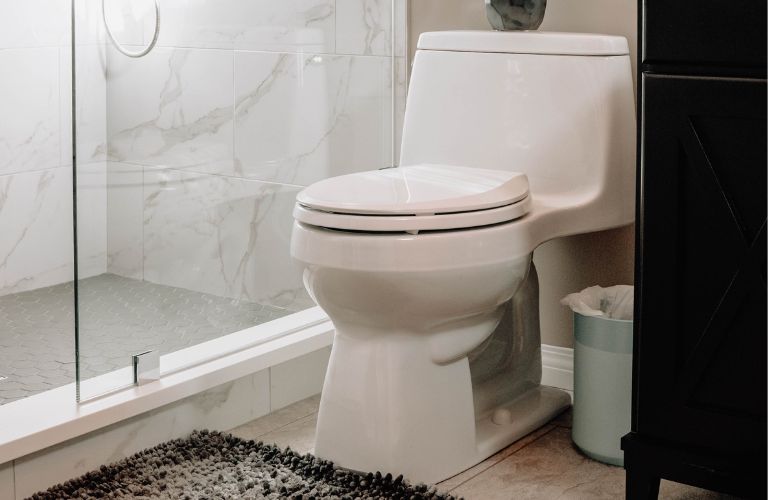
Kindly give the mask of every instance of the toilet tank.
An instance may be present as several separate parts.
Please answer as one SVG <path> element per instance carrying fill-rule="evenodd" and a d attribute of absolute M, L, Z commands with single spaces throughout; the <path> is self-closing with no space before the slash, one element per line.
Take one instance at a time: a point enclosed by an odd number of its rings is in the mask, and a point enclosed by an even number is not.
<path fill-rule="evenodd" d="M 634 212 L 635 148 L 635 112 L 631 68 L 626 39 L 614 36 L 564 33 L 459 31 L 426 33 L 421 36 L 414 62 L 405 115 L 400 164 L 435 163 L 507 170 L 527 173 L 534 199 L 568 199 L 569 203 L 598 205 L 621 213 L 616 222 L 630 223 Z"/>

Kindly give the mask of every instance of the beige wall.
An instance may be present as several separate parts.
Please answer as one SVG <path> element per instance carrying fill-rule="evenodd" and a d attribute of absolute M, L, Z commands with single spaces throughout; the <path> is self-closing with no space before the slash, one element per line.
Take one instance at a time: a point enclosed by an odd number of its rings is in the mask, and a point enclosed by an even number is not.
<path fill-rule="evenodd" d="M 559 239 L 544 244 L 536 251 L 534 257 L 540 280 L 542 343 L 567 347 L 572 347 L 572 328 L 570 311 L 559 304 L 559 299 L 569 293 L 597 284 L 604 286 L 633 283 L 634 227 L 628 227 L 608 231 Z M 547 11 L 541 30 L 605 33 L 625 36 L 629 41 L 634 70 L 636 47 L 636 0 L 548 0 Z M 410 0 L 409 21 L 409 48 L 413 54 L 419 34 L 426 31 L 457 29 L 490 29 L 485 17 L 484 0 Z"/>

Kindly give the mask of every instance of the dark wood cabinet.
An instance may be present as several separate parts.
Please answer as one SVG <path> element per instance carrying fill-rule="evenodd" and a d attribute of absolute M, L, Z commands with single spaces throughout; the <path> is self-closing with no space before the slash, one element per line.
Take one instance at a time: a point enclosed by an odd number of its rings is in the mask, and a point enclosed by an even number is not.
<path fill-rule="evenodd" d="M 653 65 L 669 65 L 667 69 L 683 67 L 688 71 L 714 73 L 732 70 L 740 74 L 747 72 L 765 70 L 766 58 L 766 0 L 740 0 L 733 2 L 706 0 L 646 0 L 643 6 L 641 30 L 644 28 L 641 61 L 647 67 Z"/>
<path fill-rule="evenodd" d="M 639 143 L 635 334 L 632 432 L 623 439 L 628 498 L 656 498 L 660 477 L 750 498 L 766 498 L 766 172 L 767 168 L 765 50 L 765 0 L 730 3 L 728 21 L 716 35 L 708 37 L 707 13 L 717 12 L 723 2 L 647 0 L 640 5 L 642 48 L 639 81 Z M 693 14 L 686 21 L 686 8 Z"/>

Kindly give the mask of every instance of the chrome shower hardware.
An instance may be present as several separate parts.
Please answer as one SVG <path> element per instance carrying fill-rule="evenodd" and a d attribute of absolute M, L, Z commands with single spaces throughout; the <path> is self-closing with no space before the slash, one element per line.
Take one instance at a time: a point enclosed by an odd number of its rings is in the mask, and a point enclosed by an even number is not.
<path fill-rule="evenodd" d="M 153 37 L 147 47 L 137 52 L 133 52 L 126 49 L 119 43 L 112 32 L 106 17 L 106 13 L 105 0 L 102 0 L 102 16 L 106 32 L 116 49 L 121 53 L 128 57 L 135 58 L 139 58 L 148 54 L 156 46 L 160 31 L 160 11 L 159 0 L 154 0 L 155 10 L 155 27 Z"/>

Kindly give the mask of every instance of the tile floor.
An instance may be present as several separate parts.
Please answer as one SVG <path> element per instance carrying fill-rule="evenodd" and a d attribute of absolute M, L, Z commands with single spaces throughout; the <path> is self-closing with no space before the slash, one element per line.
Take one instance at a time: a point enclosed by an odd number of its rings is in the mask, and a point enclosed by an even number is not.
<path fill-rule="evenodd" d="M 271 306 L 231 299 L 109 274 L 105 274 L 79 281 L 81 373 L 84 379 L 131 365 L 131 356 L 148 350 L 158 350 L 163 354 L 175 351 L 287 315 L 292 311 Z M 74 300 L 72 282 L 0 297 L 0 405 L 73 382 L 75 378 L 74 317 Z"/>
<path fill-rule="evenodd" d="M 624 498 L 624 472 L 622 468 L 605 465 L 589 459 L 576 450 L 570 440 L 570 413 L 568 412 L 554 421 L 470 469 L 439 484 L 438 489 L 469 500 L 488 500 L 613 499 Z M 319 399 L 316 395 L 234 429 L 230 432 L 240 437 L 274 443 L 303 453 L 312 452 Z M 710 500 L 732 498 L 680 484 L 662 481 L 659 499 L 672 500 Z"/>

